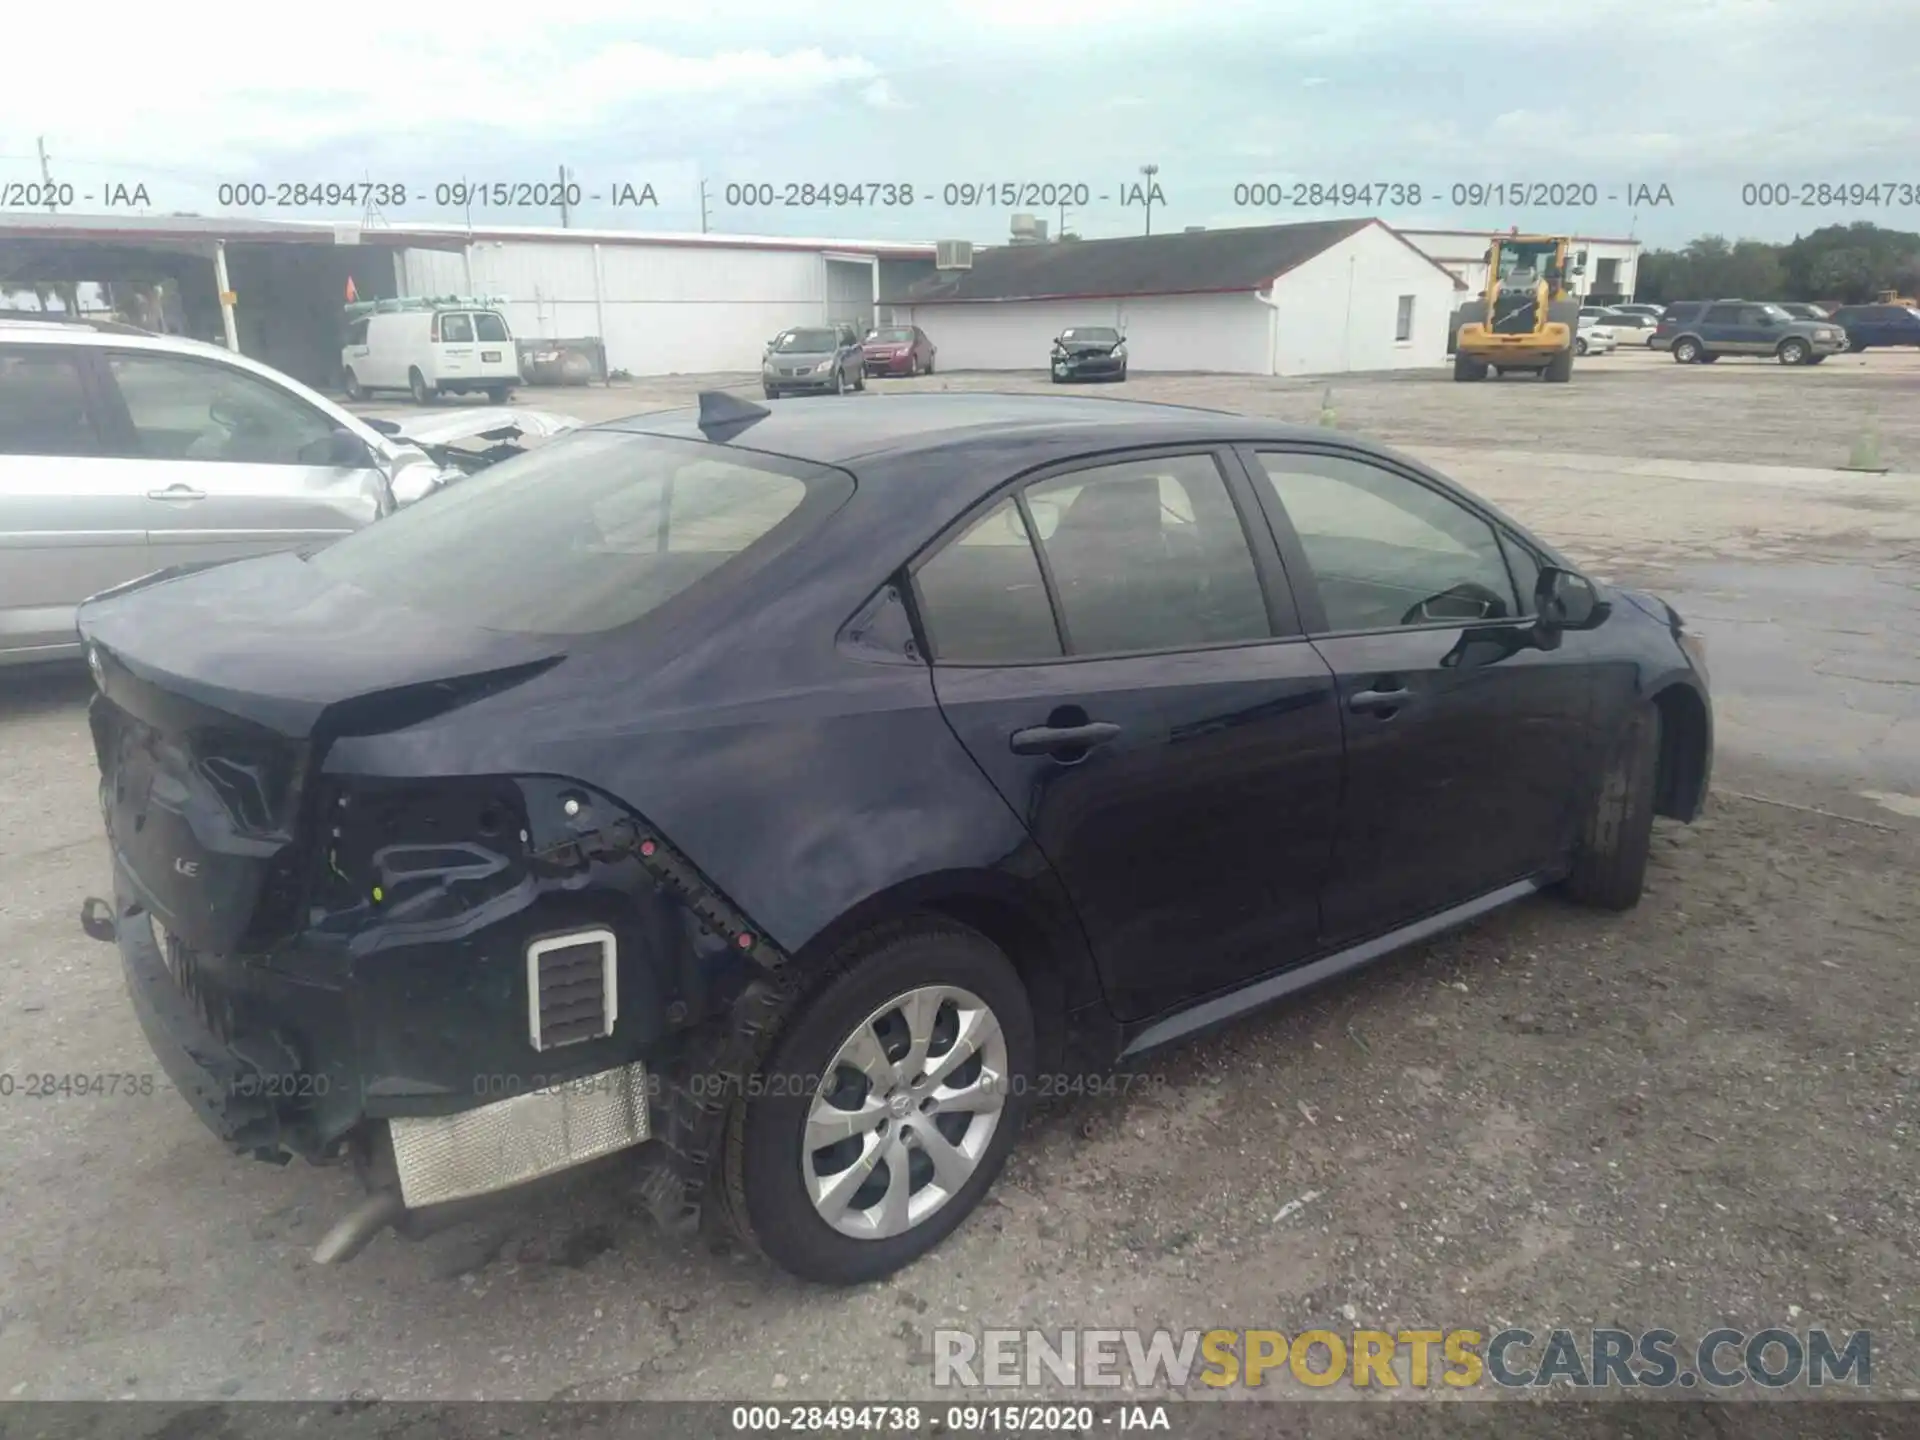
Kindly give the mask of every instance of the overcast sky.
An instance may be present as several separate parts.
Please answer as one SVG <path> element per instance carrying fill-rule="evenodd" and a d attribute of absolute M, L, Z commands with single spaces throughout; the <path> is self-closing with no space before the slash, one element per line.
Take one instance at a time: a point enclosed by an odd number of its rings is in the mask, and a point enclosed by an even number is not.
<path fill-rule="evenodd" d="M 1674 245 L 1705 231 L 1777 239 L 1852 218 L 1920 231 L 1920 0 L 1159 0 L 865 0 L 864 4 L 562 0 L 555 7 L 477 0 L 434 6 L 366 0 L 249 11 L 203 10 L 152 23 L 153 7 L 79 2 L 19 5 L 6 26 L 7 82 L 0 86 L 0 182 L 38 181 L 37 137 L 45 135 L 55 181 L 74 184 L 78 211 L 97 211 L 109 185 L 145 183 L 155 211 L 217 212 L 219 181 L 295 182 L 394 181 L 412 194 L 387 220 L 464 220 L 432 203 L 438 183 L 548 180 L 567 164 L 587 197 L 652 184 L 659 206 L 614 209 L 586 198 L 573 224 L 697 231 L 704 176 L 711 229 L 739 233 L 992 241 L 1005 237 L 1012 204 L 943 205 L 947 185 L 1020 182 L 1087 187 L 1066 221 L 1085 237 L 1141 233 L 1147 215 L 1124 201 L 1143 164 L 1159 165 L 1154 230 L 1373 214 L 1407 226 L 1571 228 Z M 912 184 L 913 205 L 807 208 L 729 204 L 728 185 L 810 183 Z M 1743 184 L 1853 183 L 1894 182 L 1878 207 L 1743 204 Z M 1454 187 L 1504 182 L 1592 186 L 1596 204 L 1570 209 L 1456 205 Z M 1293 184 L 1418 184 L 1423 192 L 1335 209 L 1295 207 Z M 475 206 L 475 224 L 559 224 L 556 210 Z M 1237 207 L 1235 185 L 1278 183 L 1280 205 Z M 269 206 L 245 212 L 276 218 L 346 218 L 335 208 Z M 1631 205 L 1636 186 L 1667 189 L 1671 203 Z"/>

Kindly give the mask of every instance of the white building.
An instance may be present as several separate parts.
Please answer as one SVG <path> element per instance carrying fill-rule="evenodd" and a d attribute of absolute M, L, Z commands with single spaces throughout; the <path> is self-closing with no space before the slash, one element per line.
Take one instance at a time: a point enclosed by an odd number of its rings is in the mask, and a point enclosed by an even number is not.
<path fill-rule="evenodd" d="M 1113 325 L 1126 333 L 1130 368 L 1139 372 L 1205 372 L 1289 376 L 1441 366 L 1458 281 L 1378 220 L 1349 220 L 975 249 L 971 270 L 947 270 L 905 289 L 882 292 L 882 321 L 919 324 L 937 346 L 943 370 L 1044 370 L 1052 339 L 1068 326 Z"/>
<path fill-rule="evenodd" d="M 1634 295 L 1642 243 L 1632 239 L 1574 236 L 1575 248 L 1587 252 L 1584 274 L 1574 277 L 1574 291 L 1583 299 L 1591 295 L 1613 302 L 1630 300 Z M 1408 230 L 1398 232 L 1411 243 L 1463 281 L 1471 295 L 1483 292 L 1487 279 L 1486 252 L 1489 241 L 1502 232 L 1487 230 Z"/>
<path fill-rule="evenodd" d="M 504 296 L 503 312 L 518 339 L 602 340 L 607 367 L 640 376 L 758 369 L 766 342 L 787 327 L 842 321 L 869 326 L 883 283 L 903 284 L 932 272 L 932 244 L 549 228 L 489 229 L 406 225 L 394 227 L 381 238 L 394 247 L 394 287 L 403 297 L 448 294 Z"/>

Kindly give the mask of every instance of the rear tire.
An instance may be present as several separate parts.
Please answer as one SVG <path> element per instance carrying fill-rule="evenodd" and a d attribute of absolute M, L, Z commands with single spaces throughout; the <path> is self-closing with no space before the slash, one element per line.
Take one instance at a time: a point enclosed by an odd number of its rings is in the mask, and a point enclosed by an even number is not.
<path fill-rule="evenodd" d="M 925 374 L 929 376 L 935 374 L 936 364 L 936 357 L 930 354 L 925 369 Z"/>
<path fill-rule="evenodd" d="M 1671 353 L 1676 363 L 1687 364 L 1698 363 L 1704 354 L 1699 343 L 1691 338 L 1682 338 L 1674 342 Z"/>
<path fill-rule="evenodd" d="M 366 400 L 366 392 L 360 384 L 353 369 L 349 366 L 343 373 L 343 391 L 346 398 L 351 402 L 360 402 Z"/>
<path fill-rule="evenodd" d="M 496 406 L 503 406 L 510 400 L 512 393 L 511 387 L 503 385 L 497 385 L 488 388 L 485 392 L 490 402 Z"/>
<path fill-rule="evenodd" d="M 1580 356 L 1584 356 L 1588 354 L 1588 343 L 1584 337 L 1576 339 L 1575 347 L 1575 353 Z"/>
<path fill-rule="evenodd" d="M 866 374 L 864 365 L 855 372 L 854 388 L 856 392 L 863 392 L 866 388 Z"/>
<path fill-rule="evenodd" d="M 1456 354 L 1454 365 L 1454 378 L 1456 382 L 1473 381 L 1484 381 L 1487 377 L 1489 368 L 1485 363 L 1475 360 L 1464 354 Z"/>
<path fill-rule="evenodd" d="M 1024 1121 L 1035 1054 L 1033 1018 L 1025 987 L 1006 956 L 982 935 L 952 921 L 926 919 L 883 927 L 853 942 L 832 965 L 821 987 L 797 1009 L 760 1069 L 729 1112 L 719 1162 L 720 1210 L 742 1240 L 784 1268 L 808 1280 L 841 1286 L 878 1280 L 932 1250 L 965 1220 L 999 1173 Z M 918 1106 L 908 1103 L 866 1126 L 846 1128 L 860 1159 L 808 1147 L 809 1119 L 820 1115 L 833 1080 L 842 1111 L 857 1114 L 881 1095 L 881 1086 L 850 1071 L 844 1053 L 860 1034 L 877 1040 L 887 1062 L 901 1059 L 910 1030 L 904 1013 L 887 1009 L 909 993 L 935 987 L 963 991 L 981 1004 L 1003 1043 L 1005 1075 L 982 1086 L 1002 1102 L 977 1112 L 949 1111 L 937 1132 Z M 937 1200 L 936 1152 L 951 1162 L 989 1120 L 993 1122 L 946 1199 L 905 1229 L 876 1238 L 847 1234 L 826 1218 L 811 1189 L 862 1164 L 878 1194 L 862 1183 L 838 1213 L 881 1219 L 894 1176 L 885 1166 L 898 1162 L 915 1201 Z M 945 1002 L 926 1015 L 937 1048 L 927 1053 L 928 1071 L 954 1044 Z M 975 1076 L 954 1089 L 980 1084 L 987 1071 L 967 1061 L 954 1073 Z M 904 1093 L 884 1063 L 885 1083 Z M 959 1139 L 946 1130 L 963 1126 Z"/>
<path fill-rule="evenodd" d="M 1544 381 L 1554 383 L 1565 383 L 1570 381 L 1574 362 L 1574 351 L 1570 349 L 1556 355 L 1541 372 Z"/>
<path fill-rule="evenodd" d="M 415 404 L 425 406 L 432 404 L 436 398 L 435 392 L 428 387 L 422 373 L 416 368 L 410 368 L 408 377 L 410 394 Z"/>
<path fill-rule="evenodd" d="M 1577 903 L 1617 911 L 1633 908 L 1642 896 L 1654 816 L 1655 784 L 1660 743 L 1660 720 L 1657 708 L 1647 704 L 1635 712 L 1618 741 L 1577 837 L 1573 864 L 1562 888 Z"/>

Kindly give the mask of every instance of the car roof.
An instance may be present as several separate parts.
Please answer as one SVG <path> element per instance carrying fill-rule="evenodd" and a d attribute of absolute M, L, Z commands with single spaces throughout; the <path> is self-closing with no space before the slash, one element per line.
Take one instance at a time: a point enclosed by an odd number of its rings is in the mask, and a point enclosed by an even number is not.
<path fill-rule="evenodd" d="M 1229 412 L 1169 404 L 1075 396 L 992 392 L 869 395 L 861 398 L 783 401 L 764 407 L 768 414 L 727 441 L 743 448 L 832 465 L 883 458 L 1018 435 L 1028 441 L 1084 436 L 1090 449 L 1137 444 L 1328 438 L 1327 432 Z M 607 422 L 593 428 L 693 440 L 707 439 L 698 426 L 698 409 L 687 408 L 650 413 Z"/>

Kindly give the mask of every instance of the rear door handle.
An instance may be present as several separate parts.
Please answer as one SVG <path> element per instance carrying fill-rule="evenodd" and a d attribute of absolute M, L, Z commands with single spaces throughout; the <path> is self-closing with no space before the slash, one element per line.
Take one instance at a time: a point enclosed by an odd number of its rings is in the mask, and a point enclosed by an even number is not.
<path fill-rule="evenodd" d="M 1080 725 L 1063 727 L 1045 726 L 1030 727 L 1013 733 L 1010 743 L 1013 753 L 1020 755 L 1056 754 L 1074 750 L 1084 750 L 1109 742 L 1121 734 L 1121 726 L 1110 722 L 1090 722 Z"/>
<path fill-rule="evenodd" d="M 159 500 L 175 500 L 192 501 L 206 498 L 206 493 L 183 484 L 176 484 L 164 489 L 148 490 L 147 497 Z"/>
<path fill-rule="evenodd" d="M 1409 689 L 1381 690 L 1369 690 L 1356 691 L 1348 700 L 1348 710 L 1358 713 L 1389 713 L 1411 703 L 1412 693 Z"/>

